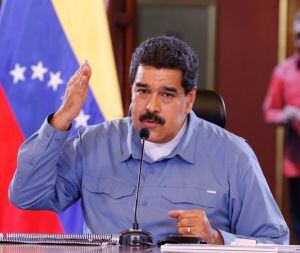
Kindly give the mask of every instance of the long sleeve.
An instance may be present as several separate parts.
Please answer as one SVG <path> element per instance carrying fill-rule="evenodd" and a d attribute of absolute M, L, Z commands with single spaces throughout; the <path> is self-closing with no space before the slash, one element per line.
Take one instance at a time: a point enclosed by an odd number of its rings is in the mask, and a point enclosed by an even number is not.
<path fill-rule="evenodd" d="M 9 197 L 11 202 L 18 207 L 24 209 L 45 209 L 60 212 L 64 210 L 78 199 L 80 198 L 81 167 L 80 150 L 80 141 L 77 137 L 67 142 L 68 132 L 62 132 L 55 129 L 46 120 L 38 131 L 29 138 L 21 147 L 19 151 L 18 158 L 17 169 L 9 189 Z"/>
<path fill-rule="evenodd" d="M 236 236 L 233 236 L 228 233 L 223 233 L 226 244 L 233 240 L 237 236 L 248 237 L 262 243 L 285 244 L 289 244 L 289 230 L 272 195 L 256 158 L 254 154 L 250 156 L 239 155 L 237 159 L 237 169 L 231 178 L 231 189 L 229 205 L 231 219 L 231 230 Z"/>
<path fill-rule="evenodd" d="M 265 99 L 264 101 L 263 108 L 266 122 L 270 123 L 271 124 L 280 124 L 281 122 L 282 114 L 282 110 L 284 106 L 283 91 L 283 82 L 278 70 L 277 71 L 277 67 L 273 72 L 271 79 L 270 85 Z"/>

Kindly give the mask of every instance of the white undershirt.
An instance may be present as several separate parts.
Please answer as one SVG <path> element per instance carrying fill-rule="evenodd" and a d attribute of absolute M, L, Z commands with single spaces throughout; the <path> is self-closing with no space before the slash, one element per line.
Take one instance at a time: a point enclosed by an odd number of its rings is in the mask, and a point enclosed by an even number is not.
<path fill-rule="evenodd" d="M 144 150 L 147 155 L 155 161 L 163 157 L 165 157 L 169 155 L 175 148 L 180 141 L 187 127 L 187 120 L 185 120 L 185 121 L 179 132 L 177 134 L 173 139 L 165 143 L 158 143 L 150 142 L 146 140 Z"/>

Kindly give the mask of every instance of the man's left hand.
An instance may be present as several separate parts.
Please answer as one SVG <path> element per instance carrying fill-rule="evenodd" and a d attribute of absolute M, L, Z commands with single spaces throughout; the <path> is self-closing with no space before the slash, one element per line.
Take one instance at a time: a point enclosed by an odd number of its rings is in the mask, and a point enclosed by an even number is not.
<path fill-rule="evenodd" d="M 221 234 L 218 230 L 212 228 L 204 210 L 174 210 L 168 212 L 169 216 L 177 219 L 178 232 L 183 235 L 188 236 L 196 236 L 201 238 L 205 241 L 210 244 L 224 244 L 223 238 Z"/>

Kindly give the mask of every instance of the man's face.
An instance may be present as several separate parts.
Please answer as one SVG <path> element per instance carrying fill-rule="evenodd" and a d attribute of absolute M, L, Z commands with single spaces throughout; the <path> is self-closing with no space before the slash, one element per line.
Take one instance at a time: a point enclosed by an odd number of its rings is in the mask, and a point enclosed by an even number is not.
<path fill-rule="evenodd" d="M 150 131 L 149 141 L 159 143 L 164 143 L 174 138 L 182 126 L 187 115 L 192 109 L 193 101 L 194 103 L 196 88 L 186 95 L 184 89 L 181 84 L 182 82 L 182 71 L 173 69 L 160 69 L 150 66 L 139 65 L 132 88 L 132 95 L 131 114 L 134 128 L 139 132 L 141 128 L 148 128 Z"/>

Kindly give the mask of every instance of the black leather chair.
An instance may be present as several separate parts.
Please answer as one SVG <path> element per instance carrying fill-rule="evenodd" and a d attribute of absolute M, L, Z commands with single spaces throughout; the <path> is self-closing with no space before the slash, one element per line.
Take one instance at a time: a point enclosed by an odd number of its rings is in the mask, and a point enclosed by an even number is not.
<path fill-rule="evenodd" d="M 222 98 L 217 92 L 210 90 L 202 89 L 198 89 L 196 95 L 196 99 L 193 108 L 193 110 L 197 116 L 215 124 L 223 128 L 225 128 L 226 122 L 226 113 L 225 104 Z"/>

